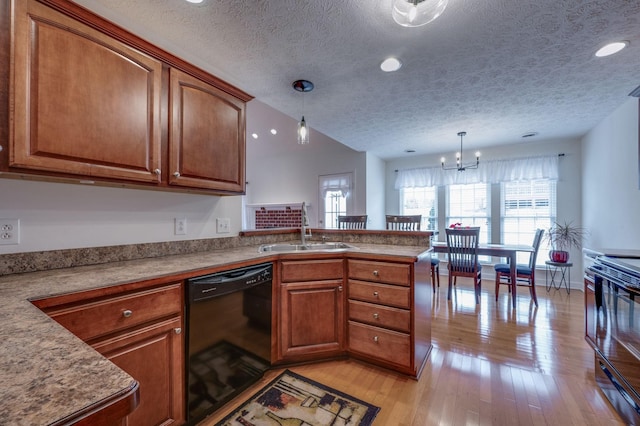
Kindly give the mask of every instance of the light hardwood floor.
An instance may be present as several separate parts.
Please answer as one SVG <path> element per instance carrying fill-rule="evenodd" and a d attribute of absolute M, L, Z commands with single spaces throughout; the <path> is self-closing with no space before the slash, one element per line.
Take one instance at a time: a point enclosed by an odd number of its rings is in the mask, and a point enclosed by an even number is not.
<path fill-rule="evenodd" d="M 354 360 L 333 361 L 290 367 L 295 372 L 381 407 L 374 425 L 618 425 L 624 424 L 595 384 L 593 351 L 584 340 L 584 293 L 574 290 L 568 295 L 564 289 L 546 292 L 544 286 L 537 286 L 539 308 L 535 307 L 526 289 L 518 288 L 517 311 L 511 309 L 508 292 L 504 286 L 496 304 L 493 281 L 483 281 L 481 302 L 476 306 L 472 285 L 460 279 L 451 301 L 446 300 L 446 277 L 433 299 L 433 351 L 418 381 L 398 374 Z M 266 373 L 261 381 L 204 421 L 199 426 L 212 426 L 284 370 L 275 369 Z"/>

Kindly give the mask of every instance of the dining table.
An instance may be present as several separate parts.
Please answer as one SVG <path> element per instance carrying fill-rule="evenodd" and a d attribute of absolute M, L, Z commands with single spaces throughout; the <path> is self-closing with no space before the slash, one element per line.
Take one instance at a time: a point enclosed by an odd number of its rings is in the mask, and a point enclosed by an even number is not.
<path fill-rule="evenodd" d="M 478 248 L 478 255 L 483 255 L 495 257 L 505 258 L 510 265 L 510 281 L 512 300 L 512 308 L 516 310 L 516 301 L 517 297 L 516 292 L 516 276 L 517 252 L 533 253 L 535 250 L 533 246 L 525 245 L 501 244 L 479 243 Z M 434 253 L 448 253 L 447 242 L 432 241 L 431 248 Z"/>

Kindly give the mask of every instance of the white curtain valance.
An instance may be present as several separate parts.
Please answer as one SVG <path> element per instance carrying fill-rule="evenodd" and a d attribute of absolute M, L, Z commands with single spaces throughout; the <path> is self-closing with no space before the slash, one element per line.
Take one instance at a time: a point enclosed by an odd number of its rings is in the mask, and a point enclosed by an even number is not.
<path fill-rule="evenodd" d="M 320 187 L 322 198 L 326 198 L 325 197 L 328 191 L 332 191 L 341 192 L 342 196 L 347 197 L 351 189 L 351 174 L 343 174 L 345 175 L 340 175 L 320 176 Z"/>
<path fill-rule="evenodd" d="M 425 187 L 458 184 L 487 183 L 498 183 L 508 181 L 547 179 L 558 180 L 558 174 L 559 156 L 542 156 L 540 157 L 532 157 L 500 160 L 482 161 L 477 169 L 470 169 L 460 172 L 456 170 L 444 170 L 440 167 L 417 168 L 398 171 L 395 184 L 396 189 L 416 187 Z"/>

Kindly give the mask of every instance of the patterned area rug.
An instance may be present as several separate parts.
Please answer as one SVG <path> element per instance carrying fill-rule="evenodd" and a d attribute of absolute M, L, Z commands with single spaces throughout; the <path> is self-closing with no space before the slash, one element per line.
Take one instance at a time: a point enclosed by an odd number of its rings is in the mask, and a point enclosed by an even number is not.
<path fill-rule="evenodd" d="M 235 411 L 219 422 L 217 426 L 274 426 L 281 425 L 314 426 L 334 425 L 338 426 L 357 425 L 364 426 L 371 425 L 380 408 L 345 394 L 332 388 L 306 378 L 287 370 L 255 394 Z"/>

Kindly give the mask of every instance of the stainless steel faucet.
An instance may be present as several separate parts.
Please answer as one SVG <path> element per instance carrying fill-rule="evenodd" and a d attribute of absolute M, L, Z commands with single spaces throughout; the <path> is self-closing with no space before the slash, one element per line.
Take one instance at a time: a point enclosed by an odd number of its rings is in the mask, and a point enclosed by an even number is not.
<path fill-rule="evenodd" d="M 301 232 L 300 230 L 301 238 L 301 244 L 304 245 L 306 244 L 306 236 L 310 237 L 312 236 L 310 228 L 308 228 L 309 226 L 308 216 L 305 202 L 302 202 L 301 221 Z"/>

